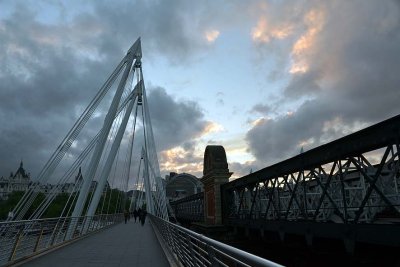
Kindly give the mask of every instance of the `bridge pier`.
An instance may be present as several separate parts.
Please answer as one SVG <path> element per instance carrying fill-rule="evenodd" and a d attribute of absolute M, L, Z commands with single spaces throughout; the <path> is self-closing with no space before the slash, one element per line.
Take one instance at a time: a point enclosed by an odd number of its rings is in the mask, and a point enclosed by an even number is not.
<path fill-rule="evenodd" d="M 278 231 L 280 241 L 283 243 L 284 243 L 285 237 L 285 232 L 283 228 L 284 227 L 280 227 Z"/>
<path fill-rule="evenodd" d="M 204 158 L 203 176 L 200 181 L 204 184 L 204 217 L 205 215 L 204 221 L 206 225 L 222 225 L 222 209 L 221 186 L 229 181 L 229 177 L 233 174 L 229 171 L 225 151 L 223 147 L 214 145 L 207 146 L 205 151 Z"/>
<path fill-rule="evenodd" d="M 306 243 L 308 247 L 312 247 L 313 243 L 313 234 L 311 230 L 309 229 L 307 229 L 305 233 L 305 237 Z"/>
<path fill-rule="evenodd" d="M 264 228 L 260 228 L 260 235 L 263 240 L 265 237 L 265 232 Z"/>
<path fill-rule="evenodd" d="M 245 227 L 245 237 L 248 238 L 250 237 L 250 229 L 247 227 Z"/>
<path fill-rule="evenodd" d="M 228 232 L 227 226 L 223 225 L 222 202 L 221 186 L 229 182 L 229 177 L 233 174 L 229 171 L 225 151 L 222 146 L 214 145 L 210 145 L 205 148 L 204 158 L 203 177 L 200 179 L 204 186 L 203 222 L 199 223 L 192 223 L 192 229 L 207 236 L 220 240 L 231 239 L 233 234 Z"/>
<path fill-rule="evenodd" d="M 343 240 L 343 245 L 344 243 L 345 250 L 349 255 L 353 255 L 355 251 L 355 231 L 353 231 L 350 229 L 346 229 L 344 232 L 342 240 Z"/>

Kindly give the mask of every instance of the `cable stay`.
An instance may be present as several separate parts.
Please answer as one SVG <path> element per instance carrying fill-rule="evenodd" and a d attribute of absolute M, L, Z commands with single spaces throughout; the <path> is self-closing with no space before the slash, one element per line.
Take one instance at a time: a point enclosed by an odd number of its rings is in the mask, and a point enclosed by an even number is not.
<path fill-rule="evenodd" d="M 50 157 L 34 181 L 32 185 L 25 193 L 12 212 L 14 216 L 8 221 L 27 219 L 33 220 L 43 218 L 51 211 L 61 191 L 67 188 L 64 207 L 59 212 L 61 226 L 68 229 L 65 238 L 70 238 L 77 228 L 77 221 L 61 222 L 61 218 L 87 216 L 91 218 L 98 214 L 122 213 L 126 210 L 132 210 L 145 207 L 148 213 L 164 219 L 168 220 L 167 204 L 163 180 L 160 175 L 159 165 L 144 82 L 141 59 L 142 55 L 140 38 L 130 48 L 127 53 L 119 63 Z M 46 194 L 41 193 L 43 186 L 52 185 Z M 128 200 L 127 192 L 133 190 L 132 197 Z M 136 155 L 140 155 L 140 160 L 134 161 Z M 110 102 L 107 101 L 108 95 L 112 97 Z M 98 124 L 102 117 L 104 122 Z M 89 221 L 85 227 L 91 226 Z M 92 131 L 97 127 L 98 131 Z"/>

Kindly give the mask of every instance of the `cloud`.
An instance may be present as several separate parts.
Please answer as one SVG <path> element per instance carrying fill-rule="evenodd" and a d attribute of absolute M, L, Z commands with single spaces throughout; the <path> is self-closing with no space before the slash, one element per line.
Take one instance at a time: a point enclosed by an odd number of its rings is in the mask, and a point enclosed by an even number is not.
<path fill-rule="evenodd" d="M 44 2 L 16 0 L 4 4 L 10 9 L 0 15 L 0 175 L 7 175 L 22 157 L 28 170 L 35 174 L 43 164 L 134 40 L 141 35 L 146 61 L 155 61 L 160 57 L 174 64 L 186 64 L 211 48 L 208 42 L 217 40 L 218 34 L 211 32 L 208 41 L 204 34 L 208 30 L 224 32 L 241 24 L 246 25 L 248 39 L 253 41 L 262 61 L 269 57 L 280 62 L 268 75 L 288 78 L 282 83 L 283 101 L 268 106 L 262 103 L 272 103 L 260 98 L 260 104 L 246 110 L 257 113 L 257 120 L 247 134 L 249 149 L 263 165 L 296 154 L 303 144 L 306 149 L 328 141 L 365 126 L 399 113 L 399 96 L 400 34 L 400 7 L 397 1 L 318 1 L 253 1 L 249 3 L 216 1 L 212 3 L 188 2 L 183 0 L 169 1 L 96 1 L 82 6 L 80 2 L 71 2 L 72 9 L 53 5 L 50 12 L 40 12 L 50 7 Z M 190 151 L 213 124 L 206 120 L 200 106 L 193 102 L 173 99 L 166 88 L 148 86 L 148 96 L 156 139 L 162 151 L 176 151 L 160 163 L 168 162 L 181 153 L 194 160 L 202 153 Z M 289 115 L 286 108 L 295 102 L 296 106 Z M 101 124 L 102 120 L 100 115 L 94 124 Z M 244 112 L 239 107 L 236 112 Z"/>
<path fill-rule="evenodd" d="M 293 28 L 293 26 L 289 24 L 285 24 L 274 27 L 270 25 L 269 26 L 267 20 L 265 17 L 261 17 L 258 21 L 257 25 L 252 29 L 252 39 L 257 42 L 262 43 L 269 43 L 271 40 L 276 39 L 284 39 L 289 36 L 292 32 Z"/>
<path fill-rule="evenodd" d="M 201 136 L 204 132 L 208 132 L 214 129 L 214 124 L 211 124 L 204 119 L 204 114 L 198 105 L 192 101 L 177 101 L 167 94 L 166 90 L 160 87 L 155 87 L 149 90 L 148 96 L 150 109 L 150 113 L 155 134 L 155 139 L 158 140 L 157 145 L 160 150 L 166 150 L 180 145 L 184 142 L 195 138 Z"/>
<path fill-rule="evenodd" d="M 249 111 L 252 113 L 268 114 L 268 113 L 272 111 L 272 109 L 269 105 L 265 104 L 263 104 L 259 103 L 252 107 L 253 108 Z"/>
<path fill-rule="evenodd" d="M 314 96 L 321 90 L 320 83 L 322 79 L 320 70 L 316 70 L 304 71 L 307 69 L 302 69 L 292 73 L 294 74 L 291 77 L 290 83 L 288 84 L 284 90 L 284 96 L 293 99 L 297 99 L 303 96 Z"/>
<path fill-rule="evenodd" d="M 261 125 L 265 123 L 266 121 L 267 120 L 263 117 L 256 119 L 252 121 L 253 120 L 249 120 L 248 123 L 254 127 L 255 126 Z"/>
<path fill-rule="evenodd" d="M 32 12 L 26 8 L 22 7 L 16 10 L 11 17 L 1 20 L 0 43 L 0 56 L 2 64 L 0 64 L 0 141 L 0 164 L 1 176 L 12 168 L 17 167 L 17 163 L 22 159 L 27 163 L 25 166 L 34 173 L 43 165 L 73 122 L 76 110 L 82 110 L 82 104 L 90 102 L 88 98 L 93 97 L 99 82 L 97 75 L 104 74 L 105 67 L 89 57 L 82 57 L 75 52 L 75 47 L 60 45 L 52 38 L 45 40 L 38 33 L 51 35 L 55 31 L 64 30 L 64 26 L 54 27 L 44 25 L 36 21 Z M 64 32 L 67 39 L 69 32 Z"/>
<path fill-rule="evenodd" d="M 212 43 L 216 41 L 215 40 L 219 37 L 220 32 L 217 30 L 207 30 L 204 34 L 206 39 L 208 43 Z"/>
<path fill-rule="evenodd" d="M 213 122 L 208 122 L 202 133 L 202 135 L 207 135 L 207 134 L 219 132 L 224 131 L 224 127 L 221 125 L 217 123 Z"/>
<path fill-rule="evenodd" d="M 177 146 L 171 149 L 165 150 L 160 153 L 160 161 L 162 162 L 160 166 L 162 170 L 167 171 L 172 171 L 180 173 L 189 173 L 198 177 L 202 177 L 203 165 L 203 155 L 196 153 L 194 147 L 190 149 L 185 148 Z"/>
<path fill-rule="evenodd" d="M 265 115 L 265 120 L 254 125 L 246 136 L 250 150 L 258 159 L 267 165 L 295 155 L 303 145 L 308 149 L 337 138 L 366 126 L 396 115 L 400 112 L 400 108 L 397 102 L 400 97 L 400 76 L 396 73 L 400 66 L 400 6 L 396 1 L 375 2 L 371 1 L 339 1 L 333 2 L 311 1 L 301 9 L 301 22 L 293 34 L 296 38 L 284 40 L 289 43 L 286 53 L 289 71 L 298 63 L 304 64 L 305 68 L 297 71 L 291 71 L 288 85 L 283 88 L 286 103 L 302 100 L 302 104 L 290 115 L 285 115 L 285 110 L 280 110 L 281 115 L 272 119 Z M 285 13 L 281 20 L 290 21 L 300 16 Z M 269 11 L 274 12 L 272 5 Z"/>
<path fill-rule="evenodd" d="M 204 146 L 202 146 L 204 138 L 210 134 L 222 131 L 224 130 L 221 124 L 205 120 L 203 112 L 196 102 L 191 101 L 177 100 L 172 98 L 172 96 L 167 94 L 166 90 L 160 87 L 154 87 L 149 90 L 148 96 L 153 129 L 157 147 L 159 151 L 160 166 L 162 173 L 173 171 L 190 173 L 201 178 L 202 175 Z"/>
<path fill-rule="evenodd" d="M 303 20 L 306 27 L 306 32 L 303 34 L 294 42 L 291 53 L 292 60 L 292 64 L 289 71 L 291 73 L 305 73 L 309 68 L 309 66 L 306 58 L 313 50 L 317 37 L 323 27 L 325 20 L 325 15 L 322 9 L 312 9 L 306 13 Z"/>
<path fill-rule="evenodd" d="M 243 163 L 237 162 L 229 162 L 229 171 L 233 172 L 233 173 L 230 179 L 231 180 L 239 178 L 249 174 L 250 173 L 254 172 L 264 167 L 266 167 L 256 161 L 247 161 Z"/>
<path fill-rule="evenodd" d="M 42 2 L 38 5 L 34 2 L 15 1 L 7 4 L 8 11 L 0 16 L 0 175 L 6 175 L 19 165 L 19 160 L 23 159 L 27 170 L 36 175 L 78 117 L 136 38 L 142 36 L 143 49 L 147 60 L 160 55 L 172 62 L 186 61 L 208 48 L 202 36 L 193 35 L 194 32 L 203 32 L 197 15 L 183 16 L 185 12 L 191 10 L 192 6 L 183 1 L 177 1 L 173 4 L 156 1 L 151 3 L 144 1 L 125 1 L 113 3 L 97 1 L 81 9 L 81 5 L 76 6 L 68 11 L 62 7 L 48 5 Z M 148 99 L 152 106 L 154 131 L 160 141 L 160 149 L 170 149 L 196 136 L 201 135 L 208 125 L 199 106 L 191 101 L 175 101 L 163 88 L 149 88 Z M 110 103 L 106 101 L 93 121 L 91 125 L 101 125 L 104 108 Z M 89 135 L 97 130 L 82 133 L 78 148 L 90 140 Z M 41 8 L 50 8 L 52 13 L 41 12 Z M 72 148 L 71 153 L 77 152 Z"/>

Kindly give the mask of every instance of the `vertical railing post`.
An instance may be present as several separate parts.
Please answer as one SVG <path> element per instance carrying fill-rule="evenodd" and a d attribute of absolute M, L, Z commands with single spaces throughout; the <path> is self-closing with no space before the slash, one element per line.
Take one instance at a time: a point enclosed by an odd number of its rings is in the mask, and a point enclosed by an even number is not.
<path fill-rule="evenodd" d="M 88 227 L 89 231 L 90 232 L 94 231 L 95 222 L 94 221 L 94 216 L 89 216 L 89 223 Z"/>
<path fill-rule="evenodd" d="M 83 219 L 82 225 L 80 229 L 81 229 L 80 232 L 80 236 L 84 235 L 86 230 L 87 232 L 88 230 L 88 228 L 86 228 L 87 216 L 84 216 Z"/>
<path fill-rule="evenodd" d="M 194 266 L 197 266 L 198 264 L 196 259 L 194 250 L 193 245 L 191 239 L 191 238 L 187 233 L 186 236 L 186 240 L 188 244 L 190 254 L 192 262 L 194 263 Z"/>
<path fill-rule="evenodd" d="M 97 230 L 98 222 L 98 217 L 97 215 L 93 215 L 91 220 L 92 222 L 92 231 L 96 231 Z"/>
<path fill-rule="evenodd" d="M 71 239 L 73 239 L 75 236 L 75 234 L 79 225 L 80 217 L 71 217 L 71 224 L 74 219 L 76 221 L 75 226 L 73 230 L 73 231 L 70 236 L 67 236 Z"/>
<path fill-rule="evenodd" d="M 68 217 L 66 217 L 65 221 L 64 219 L 64 224 L 63 228 L 65 232 L 63 238 L 63 242 L 64 242 L 66 238 L 68 233 L 69 225 L 71 225 L 72 221 L 72 218 Z M 66 222 L 68 218 L 69 222 L 67 225 L 68 226 L 65 226 L 65 222 Z"/>
<path fill-rule="evenodd" d="M 34 252 L 36 252 L 38 248 L 40 242 L 44 231 L 44 228 L 42 224 L 41 223 L 41 228 L 40 233 L 35 243 L 35 245 L 33 251 Z"/>
<path fill-rule="evenodd" d="M 97 219 L 96 224 L 95 230 L 97 230 L 101 228 L 101 215 L 96 215 L 96 221 Z"/>
<path fill-rule="evenodd" d="M 12 261 L 14 257 L 20 241 L 21 237 L 22 237 L 23 229 L 20 229 L 13 245 L 13 247 L 9 257 L 8 261 Z"/>
<path fill-rule="evenodd" d="M 53 245 L 56 239 L 56 237 L 58 233 L 57 233 L 59 226 L 59 220 L 57 220 L 57 222 L 53 230 L 51 238 L 50 246 L 54 246 Z"/>
<path fill-rule="evenodd" d="M 211 245 L 207 244 L 207 251 L 208 257 L 212 267 L 218 267 L 218 262 L 216 260 L 216 255 L 214 250 Z"/>
<path fill-rule="evenodd" d="M 99 229 L 102 228 L 103 228 L 103 219 L 104 215 L 102 214 L 100 214 L 99 217 L 98 221 L 99 219 Z"/>

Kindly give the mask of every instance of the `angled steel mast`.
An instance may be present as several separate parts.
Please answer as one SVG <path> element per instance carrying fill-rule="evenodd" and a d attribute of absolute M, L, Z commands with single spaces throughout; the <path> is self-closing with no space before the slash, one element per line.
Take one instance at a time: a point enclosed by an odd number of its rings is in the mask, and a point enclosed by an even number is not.
<path fill-rule="evenodd" d="M 136 103 L 136 109 L 141 106 L 142 114 L 144 137 L 144 142 L 142 150 L 144 181 L 146 196 L 147 212 L 163 218 L 168 219 L 165 191 L 162 184 L 152 128 L 143 77 L 141 59 L 142 55 L 140 38 L 138 39 L 128 51 L 124 59 L 124 70 L 120 81 L 105 119 L 87 170 L 84 176 L 84 180 L 80 190 L 78 198 L 72 214 L 73 217 L 84 215 L 91 216 L 95 214 L 102 193 L 117 155 L 129 118 L 133 117 L 136 124 L 138 112 L 131 112 Z M 130 75 L 136 74 L 139 80 L 128 97 L 128 105 L 115 137 L 108 155 L 103 155 L 106 159 L 105 163 L 102 169 L 98 170 L 100 161 L 105 150 L 105 145 L 112 126 L 116 118 L 117 111 L 121 101 L 122 94 L 127 84 L 127 80 Z M 96 189 L 90 201 L 86 214 L 83 214 L 83 210 L 88 198 L 90 186 L 95 179 L 98 183 Z M 99 177 L 94 176 L 100 171 Z"/>

